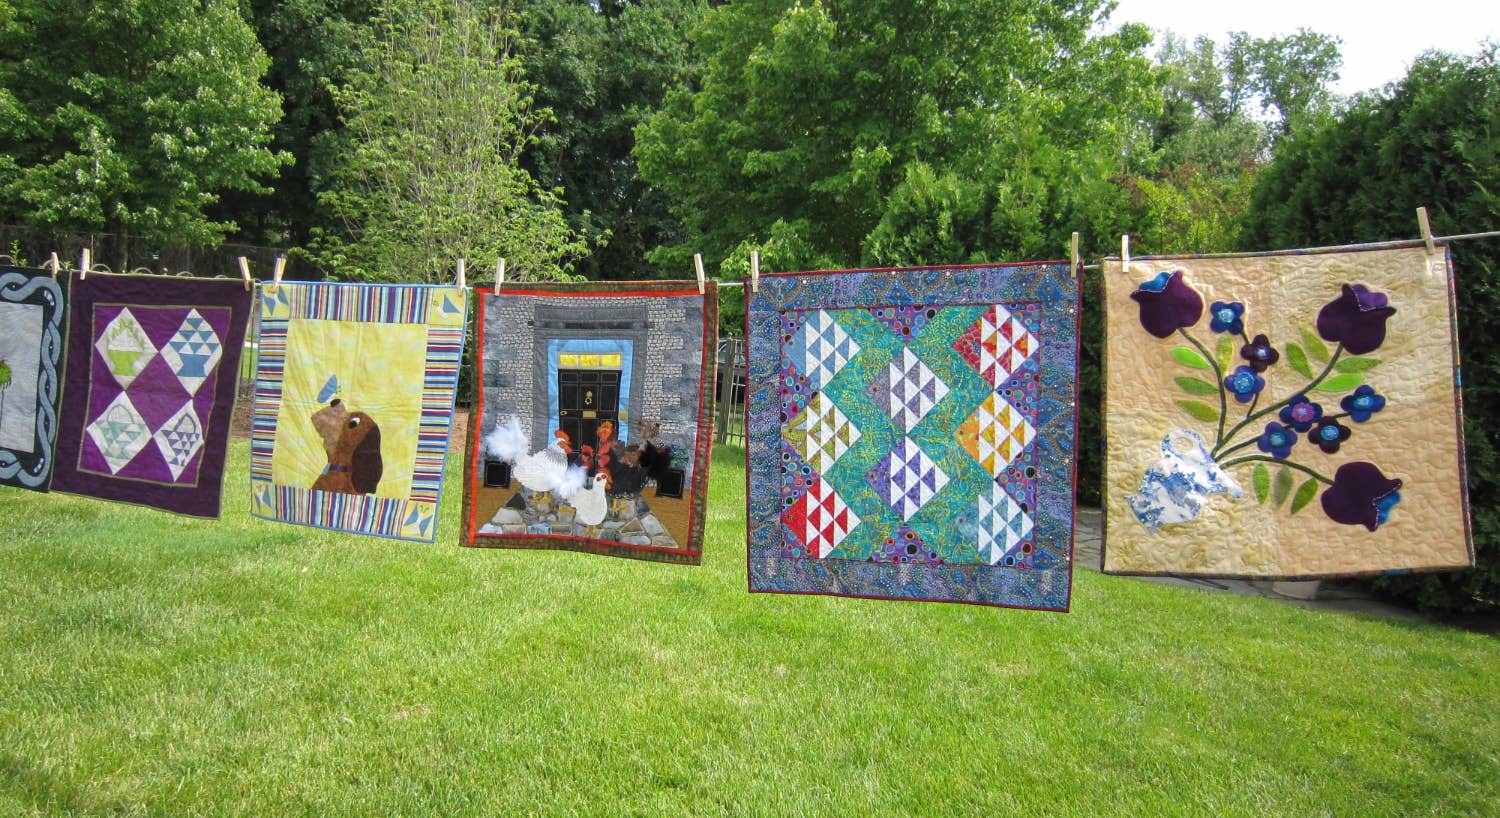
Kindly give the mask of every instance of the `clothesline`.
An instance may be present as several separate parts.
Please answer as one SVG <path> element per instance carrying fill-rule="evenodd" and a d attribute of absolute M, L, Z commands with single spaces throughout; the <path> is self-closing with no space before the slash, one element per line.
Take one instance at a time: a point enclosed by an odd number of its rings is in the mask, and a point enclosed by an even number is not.
<path fill-rule="evenodd" d="M 1276 256 L 1296 254 L 1351 251 L 1423 246 L 1427 239 L 1417 238 L 1325 246 L 1320 247 L 1269 251 L 1250 251 L 1203 254 L 1172 254 L 1131 256 L 1133 260 L 1198 259 L 1229 258 L 1255 256 Z M 1432 237 L 1433 244 L 1447 244 L 1464 241 L 1495 238 L 1500 238 L 1500 230 Z M 717 286 L 721 288 L 744 288 L 745 281 L 717 281 Z M 1088 271 L 1101 270 L 1102 264 L 1084 264 L 1081 269 Z M 0 254 L 0 261 L 7 260 L 14 265 L 15 260 L 7 255 Z M 1119 256 L 1110 255 L 1103 258 L 1113 261 L 1119 260 Z M 252 286 L 261 287 L 265 283 L 257 279 Z M 464 289 L 473 289 L 465 284 Z"/>

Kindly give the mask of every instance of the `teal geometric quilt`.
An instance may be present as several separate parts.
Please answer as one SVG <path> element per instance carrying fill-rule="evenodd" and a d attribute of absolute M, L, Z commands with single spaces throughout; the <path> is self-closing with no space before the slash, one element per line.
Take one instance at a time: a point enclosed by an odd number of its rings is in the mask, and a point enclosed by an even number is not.
<path fill-rule="evenodd" d="M 1078 284 L 1064 263 L 766 275 L 751 297 L 747 317 L 750 395 L 747 408 L 749 476 L 749 583 L 752 591 L 948 601 L 1054 610 L 1068 608 L 1072 561 L 1074 442 L 1076 421 Z"/>

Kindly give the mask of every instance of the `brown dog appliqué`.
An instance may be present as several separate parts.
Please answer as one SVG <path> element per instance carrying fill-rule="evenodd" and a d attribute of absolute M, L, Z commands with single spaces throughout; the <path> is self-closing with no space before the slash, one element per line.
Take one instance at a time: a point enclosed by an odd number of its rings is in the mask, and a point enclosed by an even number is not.
<path fill-rule="evenodd" d="M 373 494 L 383 474 L 383 462 L 381 454 L 381 437 L 379 427 L 370 416 L 362 412 L 350 412 L 340 399 L 335 399 L 311 416 L 312 425 L 322 439 L 328 458 L 328 468 L 312 485 L 312 490 L 359 494 Z"/>

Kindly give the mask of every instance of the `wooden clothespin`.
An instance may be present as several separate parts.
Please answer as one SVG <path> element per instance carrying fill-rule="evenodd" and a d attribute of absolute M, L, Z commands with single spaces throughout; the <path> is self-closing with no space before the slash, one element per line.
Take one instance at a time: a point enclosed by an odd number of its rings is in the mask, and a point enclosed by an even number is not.
<path fill-rule="evenodd" d="M 272 293 L 279 287 L 282 280 L 286 264 L 286 257 L 283 255 L 278 255 L 275 260 L 273 271 Z"/>
<path fill-rule="evenodd" d="M 750 258 L 751 264 L 751 293 L 758 292 L 758 287 L 760 275 L 759 255 L 757 250 L 752 250 Z"/>
<path fill-rule="evenodd" d="M 1426 247 L 1426 254 L 1424 261 L 1427 275 L 1430 279 L 1433 273 L 1432 256 L 1436 254 L 1437 248 L 1431 229 L 1427 210 L 1425 206 L 1420 206 L 1415 209 L 1420 231 Z"/>
<path fill-rule="evenodd" d="M 252 289 L 252 282 L 249 265 L 247 258 L 240 255 L 237 259 L 239 268 L 242 275 L 245 290 L 248 292 Z"/>
<path fill-rule="evenodd" d="M 694 253 L 694 261 L 696 272 L 699 291 L 700 295 L 706 293 L 706 277 L 702 260 L 701 255 Z"/>
<path fill-rule="evenodd" d="M 497 290 L 503 286 L 506 273 L 506 258 L 500 257 L 497 262 L 496 275 L 496 284 L 495 286 Z"/>
<path fill-rule="evenodd" d="M 1070 261 L 1071 259 L 1070 274 L 1071 277 L 1075 277 L 1079 274 L 1080 260 L 1080 255 L 1079 251 L 1080 243 L 1080 237 L 1078 232 L 1074 231 L 1071 235 L 1070 246 Z"/>
<path fill-rule="evenodd" d="M 1121 243 L 1121 248 L 1122 270 L 1127 273 L 1129 272 L 1130 260 L 1129 234 L 1122 234 Z"/>
<path fill-rule="evenodd" d="M 91 266 L 91 250 L 86 247 L 81 250 L 80 269 L 81 271 L 80 280 L 85 280 Z"/>
<path fill-rule="evenodd" d="M 457 288 L 462 289 L 466 287 L 466 262 L 465 258 L 461 257 L 457 259 L 457 277 L 456 284 Z"/>
<path fill-rule="evenodd" d="M 1436 244 L 1431 230 L 1428 213 L 1425 206 L 1420 206 L 1415 209 L 1421 235 L 1425 243 L 1426 247 L 1427 253 L 1432 254 L 1436 253 Z"/>
<path fill-rule="evenodd" d="M 60 270 L 60 262 L 58 254 L 54 251 L 50 255 L 50 266 L 52 273 L 52 277 L 54 280 L 58 277 Z"/>

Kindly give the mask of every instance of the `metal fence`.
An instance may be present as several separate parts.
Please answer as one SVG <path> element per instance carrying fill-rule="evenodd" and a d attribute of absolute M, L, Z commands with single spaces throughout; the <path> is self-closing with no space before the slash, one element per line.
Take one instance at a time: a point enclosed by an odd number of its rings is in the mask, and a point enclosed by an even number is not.
<path fill-rule="evenodd" d="M 158 274 L 177 274 L 189 270 L 193 275 L 239 277 L 237 258 L 246 257 L 254 273 L 268 277 L 278 256 L 285 256 L 288 248 L 231 243 L 225 243 L 212 247 L 167 247 L 154 244 L 140 237 L 103 233 L 83 235 L 48 235 L 20 225 L 0 225 L 0 253 L 34 266 L 43 266 L 55 251 L 66 266 L 77 266 L 82 248 L 88 248 L 95 264 L 122 272 L 146 272 Z M 292 256 L 287 262 L 286 275 L 291 278 L 321 278 L 323 274 L 301 259 Z"/>
<path fill-rule="evenodd" d="M 742 338 L 729 337 L 720 339 L 717 358 L 715 444 L 733 443 L 744 446 L 746 441 L 745 422 L 745 410 L 747 375 L 746 343 Z"/>

